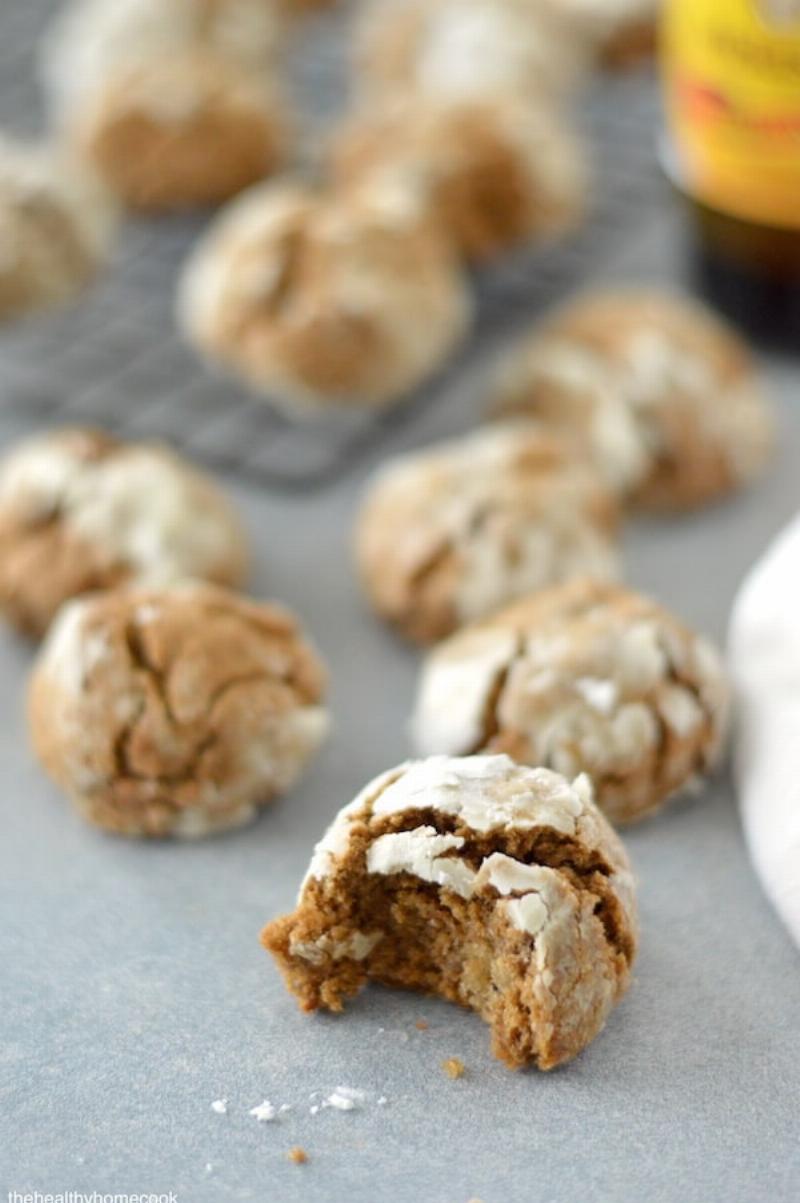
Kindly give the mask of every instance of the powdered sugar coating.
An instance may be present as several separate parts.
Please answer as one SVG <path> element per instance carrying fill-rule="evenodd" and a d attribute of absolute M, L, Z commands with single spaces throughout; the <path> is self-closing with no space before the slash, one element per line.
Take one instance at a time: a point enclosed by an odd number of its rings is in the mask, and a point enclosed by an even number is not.
<path fill-rule="evenodd" d="M 612 577 L 616 574 L 615 505 L 595 471 L 571 453 L 571 449 L 527 422 L 486 429 L 387 464 L 374 478 L 361 510 L 356 536 L 356 556 L 363 582 L 376 610 L 414 640 L 428 643 L 526 593 L 577 576 Z"/>
<path fill-rule="evenodd" d="M 746 348 L 738 335 L 698 303 L 650 291 L 631 290 L 580 296 L 533 333 L 502 365 L 496 380 L 494 411 L 501 416 L 526 415 L 573 439 L 590 455 L 618 493 L 655 508 L 685 508 L 699 505 L 751 482 L 763 471 L 774 446 L 774 418 Z"/>
<path fill-rule="evenodd" d="M 616 821 L 630 821 L 650 812 L 678 790 L 689 789 L 714 767 L 722 751 L 727 727 L 728 691 L 719 656 L 703 637 L 694 635 L 658 606 L 623 589 L 580 581 L 539 595 L 498 614 L 483 624 L 465 629 L 432 651 L 422 673 L 412 725 L 414 745 L 421 754 L 442 751 L 452 755 L 505 749 L 522 762 L 548 765 L 568 776 L 585 770 L 594 778 L 600 804 Z"/>

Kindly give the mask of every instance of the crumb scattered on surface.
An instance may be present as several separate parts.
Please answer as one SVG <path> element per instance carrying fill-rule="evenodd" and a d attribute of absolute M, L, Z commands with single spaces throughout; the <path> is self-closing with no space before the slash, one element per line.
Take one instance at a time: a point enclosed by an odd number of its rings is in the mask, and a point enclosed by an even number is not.
<path fill-rule="evenodd" d="M 429 1029 L 429 1024 L 427 1020 L 423 1019 L 418 1019 L 415 1024 L 416 1029 L 420 1031 L 425 1031 Z"/>
<path fill-rule="evenodd" d="M 462 1078 L 466 1072 L 464 1063 L 457 1057 L 446 1058 L 441 1064 L 441 1067 L 447 1076 L 454 1080 Z"/>
<path fill-rule="evenodd" d="M 308 1155 L 304 1149 L 300 1146 L 296 1146 L 291 1148 L 287 1154 L 288 1160 L 297 1165 L 306 1164 L 309 1160 Z"/>
<path fill-rule="evenodd" d="M 259 1122 L 269 1122 L 275 1119 L 277 1112 L 275 1107 L 270 1101 L 265 1099 L 262 1103 L 250 1109 L 249 1114 L 255 1118 Z"/>
<path fill-rule="evenodd" d="M 366 1092 L 359 1089 L 343 1086 L 338 1086 L 322 1103 L 323 1107 L 346 1111 L 353 1110 L 366 1099 Z"/>
<path fill-rule="evenodd" d="M 382 1107 L 386 1105 L 388 1101 L 386 1096 L 380 1096 L 377 1100 L 377 1105 Z"/>
<path fill-rule="evenodd" d="M 228 1107 L 228 1100 L 224 1098 L 215 1100 L 211 1104 L 211 1108 L 214 1113 L 222 1115 L 227 1113 Z"/>

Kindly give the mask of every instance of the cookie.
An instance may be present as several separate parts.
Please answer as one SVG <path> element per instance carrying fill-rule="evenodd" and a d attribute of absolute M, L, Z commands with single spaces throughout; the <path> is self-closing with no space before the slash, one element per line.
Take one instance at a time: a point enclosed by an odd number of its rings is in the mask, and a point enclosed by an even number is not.
<path fill-rule="evenodd" d="M 360 191 L 343 198 L 288 184 L 253 188 L 223 212 L 194 253 L 182 278 L 178 307 L 180 323 L 190 340 L 211 360 L 221 363 L 258 392 L 291 413 L 329 406 L 379 407 L 398 399 L 439 368 L 467 332 L 472 300 L 449 244 L 408 198 L 386 188 Z"/>
<path fill-rule="evenodd" d="M 466 755 L 481 752 L 505 752 L 521 763 L 546 766 L 570 777 L 585 771 L 593 781 L 597 803 L 615 824 L 631 823 L 653 813 L 677 794 L 696 787 L 719 762 L 728 728 L 729 690 L 719 655 L 707 640 L 686 628 L 677 618 L 647 598 L 622 587 L 584 579 L 527 597 L 483 622 L 465 628 L 433 650 L 423 667 L 412 724 L 414 746 L 420 754 Z"/>
<path fill-rule="evenodd" d="M 579 296 L 534 331 L 502 365 L 493 389 L 493 411 L 498 417 L 528 416 L 567 436 L 592 457 L 614 487 L 635 504 L 658 510 L 686 510 L 709 503 L 751 483 L 765 469 L 774 447 L 774 418 L 749 350 L 739 336 L 699 303 L 653 291 L 634 288 Z"/>
<path fill-rule="evenodd" d="M 633 877 L 623 846 L 592 801 L 587 777 L 572 783 L 548 769 L 521 767 L 504 755 L 459 758 L 438 757 L 405 764 L 376 778 L 338 815 L 314 853 L 295 912 L 268 924 L 262 938 L 303 1010 L 337 1010 L 368 981 L 435 994 L 476 1011 L 490 1025 L 493 1053 L 513 1068 L 531 1063 L 548 1070 L 576 1056 L 599 1032 L 628 983 L 637 942 Z"/>
<path fill-rule="evenodd" d="M 578 575 L 615 576 L 617 564 L 615 541 L 617 511 L 612 497 L 590 465 L 572 455 L 569 447 L 527 423 L 487 429 L 390 462 L 376 475 L 364 499 L 356 529 L 356 559 L 363 587 L 376 612 L 409 639 L 423 643 L 433 642 L 519 596 Z"/>
<path fill-rule="evenodd" d="M 65 606 L 53 626 L 34 669 L 29 690 L 29 721 L 34 748 L 47 772 L 90 823 L 123 835 L 200 837 L 243 824 L 296 781 L 327 733 L 327 717 L 323 702 L 326 673 L 293 616 L 277 605 L 253 603 L 212 585 L 186 582 L 166 590 L 120 589 L 81 598 Z"/>
<path fill-rule="evenodd" d="M 286 17 L 278 5 L 255 0 L 143 0 L 75 0 L 56 23 L 46 43 L 42 64 L 55 119 L 71 146 L 91 163 L 128 206 L 144 209 L 165 209 L 218 203 L 272 172 L 283 156 L 287 124 L 277 82 L 277 65 Z"/>
<path fill-rule="evenodd" d="M 550 237 L 574 226 L 581 216 L 585 189 L 585 165 L 575 140 L 549 105 L 523 103 L 515 96 L 502 95 L 465 101 L 419 98 L 397 102 L 353 118 L 339 133 L 332 147 L 333 175 L 344 188 L 358 181 L 386 181 L 417 198 L 468 260 L 481 261 L 523 243 Z"/>
<path fill-rule="evenodd" d="M 129 207 L 141 210 L 163 210 L 219 204 L 276 170 L 281 163 L 287 139 L 282 103 L 267 79 L 243 71 L 237 64 L 203 53 L 194 52 L 131 65 L 115 74 L 84 106 L 71 125 L 70 134 L 77 151 L 94 166 L 110 189 Z"/>
<path fill-rule="evenodd" d="M 113 207 L 95 179 L 69 159 L 45 146 L 27 145 L 0 135 L 0 322 L 70 301 L 90 283 L 106 260 L 115 223 Z"/>
<path fill-rule="evenodd" d="M 357 35 L 357 61 L 362 98 L 369 104 L 387 96 L 417 96 L 452 100 L 489 99 L 515 91 L 522 97 L 561 96 L 588 67 L 588 49 L 553 7 L 522 0 L 390 0 L 367 8 Z"/>
<path fill-rule="evenodd" d="M 230 504 L 211 481 L 163 447 L 144 444 L 126 444 L 98 430 L 66 429 L 33 437 L 10 452 L 0 466 L 0 610 L 21 630 L 33 636 L 42 636 L 62 603 L 80 594 L 125 583 L 161 586 L 182 578 L 193 577 L 235 586 L 241 583 L 246 571 L 248 555 L 242 527 Z"/>

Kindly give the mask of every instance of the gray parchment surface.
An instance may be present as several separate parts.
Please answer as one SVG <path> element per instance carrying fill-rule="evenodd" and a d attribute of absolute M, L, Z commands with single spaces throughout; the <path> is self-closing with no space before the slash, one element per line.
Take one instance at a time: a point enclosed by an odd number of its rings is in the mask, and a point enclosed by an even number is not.
<path fill-rule="evenodd" d="M 0 1185 L 19 1190 L 175 1191 L 182 1203 L 372 1201 L 427 1203 L 566 1203 L 575 1199 L 605 1203 L 791 1203 L 799 1197 L 798 1104 L 800 1085 L 800 959 L 759 892 L 745 857 L 732 792 L 724 780 L 702 797 L 679 805 L 627 836 L 641 882 L 642 948 L 633 988 L 599 1040 L 574 1063 L 550 1076 L 510 1072 L 490 1058 L 485 1028 L 477 1018 L 441 1003 L 373 988 L 338 1019 L 300 1016 L 256 938 L 262 922 L 290 906 L 312 844 L 336 810 L 372 774 L 407 755 L 406 725 L 418 661 L 365 613 L 349 567 L 349 527 L 368 463 L 346 482 L 305 499 L 259 494 L 231 483 L 258 550 L 253 592 L 282 599 L 299 610 L 332 666 L 334 736 L 307 780 L 252 828 L 198 845 L 144 845 L 106 837 L 84 826 L 43 778 L 27 751 L 22 699 L 30 652 L 8 634 L 0 637 L 0 959 L 2 986 Z M 800 371 L 772 361 L 768 378 L 781 403 L 781 450 L 770 477 L 747 497 L 684 520 L 632 523 L 626 538 L 627 577 L 717 637 L 722 636 L 735 585 L 769 536 L 796 510 L 800 496 Z M 395 436 L 394 450 L 467 428 L 479 412 L 481 376 L 492 348 L 483 348 L 437 404 Z M 673 229 L 660 221 L 616 267 L 617 275 L 668 275 L 676 244 Z M 340 1083 L 369 1092 L 361 1109 L 309 1113 L 312 1091 L 328 1094 Z M 265 1098 L 294 1107 L 275 1123 L 258 1124 L 247 1111 Z M 462 1081 L 447 1080 L 439 1063 L 455 1054 L 469 1067 Z M 285 1152 L 298 1143 L 310 1154 L 307 1166 L 289 1165 Z M 213 1114 L 211 1101 L 225 1097 L 229 1113 Z"/>

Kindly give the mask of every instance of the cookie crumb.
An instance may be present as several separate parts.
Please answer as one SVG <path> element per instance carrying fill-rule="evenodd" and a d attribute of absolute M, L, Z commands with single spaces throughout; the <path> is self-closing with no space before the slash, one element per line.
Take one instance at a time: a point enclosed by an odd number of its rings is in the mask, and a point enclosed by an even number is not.
<path fill-rule="evenodd" d="M 465 1074 L 465 1065 L 458 1057 L 451 1057 L 441 1062 L 441 1067 L 447 1076 L 454 1080 L 462 1078 Z"/>
<path fill-rule="evenodd" d="M 332 1108 L 345 1111 L 353 1110 L 358 1105 L 364 1102 L 366 1094 L 363 1090 L 339 1085 L 322 1103 L 323 1108 Z"/>
<path fill-rule="evenodd" d="M 304 1149 L 298 1145 L 290 1149 L 287 1154 L 288 1160 L 297 1165 L 306 1164 L 309 1160 L 308 1155 Z"/>
<path fill-rule="evenodd" d="M 211 1104 L 211 1108 L 214 1113 L 222 1115 L 227 1114 L 228 1106 L 228 1100 L 224 1098 L 215 1100 Z"/>
<path fill-rule="evenodd" d="M 429 1029 L 429 1024 L 427 1020 L 423 1019 L 418 1019 L 415 1024 L 416 1029 L 420 1031 L 425 1031 Z"/>
<path fill-rule="evenodd" d="M 270 1101 L 265 1099 L 262 1103 L 249 1110 L 249 1114 L 255 1118 L 259 1122 L 269 1122 L 275 1119 L 277 1113 L 275 1107 Z"/>

